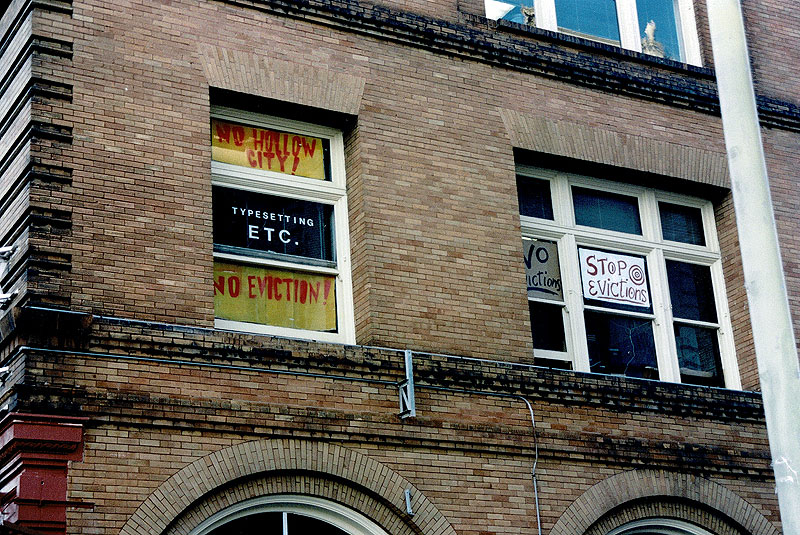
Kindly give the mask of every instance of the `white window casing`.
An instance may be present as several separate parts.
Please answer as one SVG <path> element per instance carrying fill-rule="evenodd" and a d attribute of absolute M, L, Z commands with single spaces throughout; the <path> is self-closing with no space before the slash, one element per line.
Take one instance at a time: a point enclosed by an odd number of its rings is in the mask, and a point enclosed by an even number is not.
<path fill-rule="evenodd" d="M 711 329 L 716 332 L 725 388 L 741 389 L 722 270 L 722 264 L 715 225 L 713 207 L 710 202 L 699 198 L 528 166 L 517 166 L 518 176 L 549 181 L 552 204 L 553 221 L 521 215 L 521 227 L 524 238 L 553 241 L 557 243 L 563 288 L 565 332 L 567 355 L 554 357 L 569 360 L 576 371 L 590 372 L 590 368 L 584 312 L 588 310 L 607 311 L 585 304 L 582 288 L 578 252 L 580 247 L 601 249 L 621 254 L 643 256 L 646 260 L 651 296 L 652 313 L 622 312 L 625 317 L 651 318 L 659 380 L 681 383 L 669 289 L 667 282 L 666 260 L 706 266 L 710 271 L 717 318 L 716 323 L 680 319 L 681 324 Z M 577 225 L 574 216 L 572 186 L 603 192 L 623 194 L 637 199 L 643 234 L 639 235 Z M 662 236 L 659 202 L 701 209 L 705 246 L 664 240 Z M 534 356 L 548 358 L 554 356 L 535 349 Z"/>
<path fill-rule="evenodd" d="M 358 512 L 331 501 L 307 495 L 279 494 L 252 498 L 232 505 L 210 516 L 191 531 L 189 535 L 206 535 L 230 522 L 245 516 L 263 513 L 292 513 L 318 519 L 334 526 L 344 531 L 350 535 L 387 535 L 386 531 L 377 524 L 362 514 Z"/>
<path fill-rule="evenodd" d="M 323 180 L 246 167 L 211 160 L 212 185 L 333 206 L 333 243 L 335 266 L 314 265 L 299 258 L 263 258 L 234 253 L 215 251 L 214 260 L 224 260 L 245 264 L 280 268 L 313 274 L 335 276 L 336 314 L 337 332 L 318 331 L 216 318 L 215 327 L 221 329 L 259 333 L 285 337 L 351 344 L 355 343 L 349 235 L 343 136 L 341 131 L 328 127 L 251 113 L 229 108 L 212 107 L 212 118 L 239 123 L 244 125 L 284 131 L 328 140 L 330 149 L 330 180 Z"/>

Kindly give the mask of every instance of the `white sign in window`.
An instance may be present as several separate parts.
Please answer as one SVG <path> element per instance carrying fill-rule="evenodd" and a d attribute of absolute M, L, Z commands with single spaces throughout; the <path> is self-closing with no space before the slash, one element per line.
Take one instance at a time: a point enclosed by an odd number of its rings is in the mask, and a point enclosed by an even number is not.
<path fill-rule="evenodd" d="M 560 272 L 557 243 L 539 240 L 523 239 L 523 259 L 526 271 L 528 297 L 563 302 L 562 282 Z"/>
<path fill-rule="evenodd" d="M 650 308 L 650 299 L 645 262 L 643 257 L 611 253 L 606 251 L 582 248 L 578 248 L 583 292 L 584 298 L 594 300 L 602 301 L 646 308 Z"/>

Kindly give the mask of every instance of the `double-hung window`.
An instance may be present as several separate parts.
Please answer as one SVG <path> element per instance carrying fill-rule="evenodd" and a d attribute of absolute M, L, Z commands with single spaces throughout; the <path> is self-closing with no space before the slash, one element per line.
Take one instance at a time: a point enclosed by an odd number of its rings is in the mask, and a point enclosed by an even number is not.
<path fill-rule="evenodd" d="M 343 139 L 340 131 L 326 127 L 222 108 L 214 108 L 211 123 L 215 325 L 220 328 L 326 341 L 354 343 Z"/>
<path fill-rule="evenodd" d="M 740 388 L 726 300 L 712 204 L 704 199 L 542 169 L 519 167 L 517 180 L 523 236 L 523 252 L 535 361 L 544 365 L 593 372 L 720 387 Z"/>
<path fill-rule="evenodd" d="M 701 60 L 692 0 L 485 0 L 486 16 L 494 20 L 501 19 L 597 41 L 631 50 L 695 65 L 701 65 Z"/>

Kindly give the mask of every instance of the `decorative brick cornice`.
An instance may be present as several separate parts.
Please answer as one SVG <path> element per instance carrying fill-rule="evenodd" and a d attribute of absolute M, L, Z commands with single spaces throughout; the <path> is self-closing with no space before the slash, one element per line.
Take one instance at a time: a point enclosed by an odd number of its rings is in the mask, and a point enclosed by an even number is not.
<path fill-rule="evenodd" d="M 651 59 L 644 55 L 585 40 L 512 24 L 495 24 L 481 17 L 466 15 L 474 24 L 460 24 L 395 10 L 357 0 L 216 0 L 221 2 L 322 24 L 441 53 L 462 57 L 501 67 L 548 77 L 572 84 L 717 115 L 720 111 L 713 71 L 665 60 Z M 758 97 L 760 119 L 765 126 L 800 131 L 800 107 L 790 103 Z"/>
<path fill-rule="evenodd" d="M 759 393 L 700 387 L 665 382 L 578 372 L 546 369 L 520 364 L 420 353 L 415 353 L 415 372 L 417 384 L 422 387 L 426 385 L 526 397 L 532 400 L 541 399 L 567 406 L 597 406 L 609 411 L 654 413 L 697 417 L 726 422 L 735 421 L 763 422 L 763 407 Z M 176 362 L 188 360 L 208 365 L 236 362 L 242 365 L 294 371 L 328 373 L 397 381 L 404 376 L 402 350 L 336 345 L 251 335 L 103 317 L 95 319 L 89 349 L 101 353 L 122 351 L 130 358 L 155 356 Z M 152 328 L 159 332 L 158 340 L 147 334 Z M 124 331 L 110 333 L 124 327 Z"/>

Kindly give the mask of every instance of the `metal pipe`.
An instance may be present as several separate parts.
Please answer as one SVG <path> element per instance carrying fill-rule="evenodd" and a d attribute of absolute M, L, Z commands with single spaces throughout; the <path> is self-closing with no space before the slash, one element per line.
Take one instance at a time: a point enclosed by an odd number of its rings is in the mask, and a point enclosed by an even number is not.
<path fill-rule="evenodd" d="M 741 9 L 738 0 L 707 0 L 710 31 L 738 232 L 765 416 L 784 534 L 800 535 L 800 368 L 782 266 L 757 113 Z"/>

